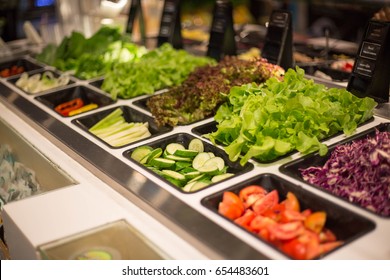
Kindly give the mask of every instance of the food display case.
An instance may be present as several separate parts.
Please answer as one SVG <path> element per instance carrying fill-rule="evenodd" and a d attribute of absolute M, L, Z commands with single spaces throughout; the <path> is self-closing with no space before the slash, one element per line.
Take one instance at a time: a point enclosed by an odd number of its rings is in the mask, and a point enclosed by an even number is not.
<path fill-rule="evenodd" d="M 157 127 L 151 113 L 146 106 L 145 95 L 129 99 L 112 100 L 109 94 L 101 89 L 102 79 L 82 80 L 72 76 L 70 84 L 31 95 L 14 84 L 19 75 L 0 79 L 0 141 L 15 144 L 15 149 L 22 154 L 21 160 L 36 168 L 44 186 L 46 181 L 53 177 L 46 192 L 4 205 L 2 210 L 5 238 L 12 259 L 78 259 L 82 258 L 169 259 L 290 259 L 291 255 L 286 254 L 276 245 L 268 242 L 220 214 L 218 207 L 226 190 L 237 193 L 245 186 L 256 184 L 261 185 L 268 191 L 277 190 L 281 201 L 292 191 L 301 203 L 301 208 L 327 212 L 327 226 L 343 244 L 314 257 L 318 259 L 390 259 L 390 247 L 386 241 L 390 231 L 389 217 L 380 215 L 323 191 L 302 180 L 296 174 L 301 165 L 318 161 L 294 151 L 273 161 L 260 161 L 251 159 L 244 165 L 230 161 L 222 146 L 213 143 L 203 135 L 215 129 L 216 123 L 212 117 L 187 125 L 172 127 Z M 203 188 L 185 191 L 130 156 L 139 147 L 146 145 L 155 149 L 164 150 L 169 143 L 179 143 L 186 147 L 193 138 L 201 140 L 207 153 L 224 159 L 226 170 L 231 176 L 215 181 Z M 118 108 L 123 111 L 126 121 L 147 122 L 150 128 L 151 136 L 123 146 L 112 146 L 91 133 L 89 128 Z M 352 141 L 356 135 L 363 136 L 369 135 L 377 127 L 388 127 L 389 119 L 375 113 L 372 118 L 358 126 L 351 137 L 340 133 L 325 139 L 321 142 L 329 146 Z M 85 104 L 96 103 L 97 108 L 70 116 L 65 116 L 56 110 L 57 105 L 80 97 Z M 36 61 L 31 55 L 8 59 L 3 65 L 9 65 L 10 61 L 24 61 L 29 73 L 57 70 Z M 327 86 L 341 87 L 329 82 Z M 140 253 L 131 254 L 134 249 Z M 22 148 L 17 145 L 22 142 Z"/>

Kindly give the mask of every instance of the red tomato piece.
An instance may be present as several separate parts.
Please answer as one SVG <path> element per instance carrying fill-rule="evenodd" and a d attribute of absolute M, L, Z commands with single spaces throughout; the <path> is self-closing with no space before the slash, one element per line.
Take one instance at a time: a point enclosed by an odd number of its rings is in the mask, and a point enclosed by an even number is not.
<path fill-rule="evenodd" d="M 282 251 L 284 252 L 293 258 L 293 259 L 302 260 L 306 259 L 307 250 L 306 245 L 295 238 L 284 243 L 281 247 Z"/>
<path fill-rule="evenodd" d="M 306 209 L 301 212 L 301 214 L 305 216 L 306 217 L 307 217 L 312 214 L 312 210 L 310 209 Z"/>
<path fill-rule="evenodd" d="M 295 221 L 303 221 L 307 218 L 304 215 L 297 211 L 291 210 L 287 210 L 282 211 L 280 217 L 280 222 L 285 223 Z"/>
<path fill-rule="evenodd" d="M 218 211 L 219 213 L 228 218 L 232 220 L 236 219 L 241 216 L 243 212 L 241 208 L 236 204 L 230 204 L 230 205 L 223 202 L 220 202 L 219 204 Z"/>
<path fill-rule="evenodd" d="M 287 240 L 292 239 L 300 235 L 304 230 L 304 228 L 302 222 L 289 222 L 291 223 L 278 224 L 270 228 L 270 231 L 273 236 L 277 239 L 282 240 Z"/>
<path fill-rule="evenodd" d="M 308 229 L 309 229 L 318 234 L 322 231 L 326 222 L 326 213 L 322 211 L 317 211 L 319 212 L 315 212 L 309 215 L 304 222 L 305 227 Z"/>
<path fill-rule="evenodd" d="M 267 191 L 262 187 L 258 185 L 250 185 L 241 189 L 239 193 L 239 197 L 244 204 L 248 207 L 254 203 L 257 199 L 264 197 L 267 193 Z"/>
<path fill-rule="evenodd" d="M 256 201 L 252 206 L 252 208 L 256 214 L 260 215 L 277 205 L 279 201 L 279 197 L 277 192 L 278 191 L 274 190 L 270 192 L 262 198 Z"/>
<path fill-rule="evenodd" d="M 257 232 L 263 229 L 267 229 L 277 224 L 275 221 L 267 217 L 262 217 L 264 216 L 256 215 L 252 220 L 249 226 L 250 226 L 251 230 Z"/>
<path fill-rule="evenodd" d="M 288 192 L 286 198 L 283 202 L 284 205 L 285 203 L 285 207 L 287 210 L 291 210 L 295 211 L 300 212 L 300 204 L 297 198 L 292 192 Z"/>
<path fill-rule="evenodd" d="M 344 243 L 341 241 L 336 241 L 332 242 L 329 242 L 321 244 L 319 244 L 319 248 L 320 254 L 324 254 L 331 251 L 332 250 L 342 245 Z"/>
<path fill-rule="evenodd" d="M 256 216 L 254 212 L 252 210 L 248 209 L 247 209 L 242 216 L 235 219 L 234 222 L 239 225 L 245 228 L 250 231 L 251 231 L 250 224 L 255 217 Z"/>
<path fill-rule="evenodd" d="M 319 245 L 320 245 L 319 238 L 317 234 L 309 230 L 305 229 L 301 235 L 297 238 L 299 242 L 300 242 L 306 246 L 306 259 L 312 259 L 316 257 L 320 254 L 320 250 Z"/>
<path fill-rule="evenodd" d="M 321 243 L 330 242 L 336 241 L 337 239 L 335 234 L 330 230 L 326 228 L 324 228 L 319 234 L 319 238 Z"/>
<path fill-rule="evenodd" d="M 238 196 L 234 193 L 229 191 L 225 191 L 223 195 L 222 202 L 228 205 L 235 204 L 240 208 L 242 212 L 241 214 L 243 213 L 245 209 L 244 205 Z"/>

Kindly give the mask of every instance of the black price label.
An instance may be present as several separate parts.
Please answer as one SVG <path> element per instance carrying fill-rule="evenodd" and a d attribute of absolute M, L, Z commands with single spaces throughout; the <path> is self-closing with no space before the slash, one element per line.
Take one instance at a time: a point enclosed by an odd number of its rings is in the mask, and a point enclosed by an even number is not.
<path fill-rule="evenodd" d="M 383 25 L 375 23 L 370 23 L 367 34 L 366 38 L 373 41 L 381 43 L 383 40 L 386 34 L 386 29 Z"/>
<path fill-rule="evenodd" d="M 180 15 L 180 0 L 166 0 L 164 3 L 162 16 L 161 17 L 160 28 L 158 38 L 158 46 L 160 46 L 164 43 L 168 42 L 176 49 L 182 48 L 181 24 Z"/>
<path fill-rule="evenodd" d="M 373 43 L 365 42 L 363 42 L 363 43 L 360 54 L 361 57 L 372 59 L 376 60 L 380 51 L 381 45 Z"/>
<path fill-rule="evenodd" d="M 271 16 L 270 23 L 271 25 L 275 25 L 284 28 L 282 27 L 286 27 L 288 23 L 288 14 L 283 12 L 276 12 Z"/>
<path fill-rule="evenodd" d="M 372 77 L 373 73 L 375 69 L 375 61 L 359 58 L 356 62 L 355 72 L 357 73 L 365 76 Z"/>

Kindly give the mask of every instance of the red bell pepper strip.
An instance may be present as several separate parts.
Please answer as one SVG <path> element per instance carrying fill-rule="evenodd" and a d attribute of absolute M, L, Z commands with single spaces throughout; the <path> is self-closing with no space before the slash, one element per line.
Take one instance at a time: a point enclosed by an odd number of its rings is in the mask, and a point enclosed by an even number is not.
<path fill-rule="evenodd" d="M 82 107 L 84 104 L 83 100 L 81 98 L 77 98 L 60 104 L 54 108 L 55 111 L 64 116 L 68 116 L 70 111 L 72 111 Z"/>

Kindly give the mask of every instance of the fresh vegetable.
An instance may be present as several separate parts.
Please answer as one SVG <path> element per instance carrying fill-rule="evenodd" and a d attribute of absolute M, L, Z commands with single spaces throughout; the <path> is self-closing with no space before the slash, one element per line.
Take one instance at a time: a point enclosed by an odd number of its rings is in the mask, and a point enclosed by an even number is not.
<path fill-rule="evenodd" d="M 161 46 L 149 52 L 136 61 L 115 64 L 105 75 L 104 81 L 102 85 L 102 89 L 110 93 L 113 99 L 121 98 L 126 99 L 132 98 L 144 94 L 151 94 L 158 90 L 178 85 L 184 81 L 187 77 L 196 67 L 216 63 L 211 58 L 194 56 L 184 50 L 176 50 L 170 44 L 166 43 Z"/>
<path fill-rule="evenodd" d="M 117 108 L 90 128 L 89 127 L 89 132 L 100 138 L 104 141 L 114 147 L 118 147 L 123 146 L 147 137 L 151 136 L 149 129 L 149 125 L 147 122 L 143 123 L 127 122 L 123 115 L 124 111 L 120 108 Z"/>
<path fill-rule="evenodd" d="M 71 111 L 73 111 L 80 108 L 84 106 L 84 101 L 80 98 L 75 98 L 75 99 L 62 103 L 58 105 L 54 108 L 55 111 L 62 115 L 67 117 Z"/>
<path fill-rule="evenodd" d="M 147 52 L 146 48 L 129 42 L 121 33 L 120 29 L 116 27 L 103 26 L 94 34 L 89 38 L 85 38 L 83 34 L 73 31 L 70 36 L 66 36 L 58 46 L 51 44 L 44 48 L 42 52 L 36 56 L 36 59 L 42 62 L 55 67 L 63 71 L 69 71 L 79 78 L 84 79 L 90 79 L 96 77 L 102 76 L 116 63 L 133 61 L 138 59 Z"/>
<path fill-rule="evenodd" d="M 177 143 L 170 143 L 163 148 L 152 148 L 146 145 L 138 147 L 131 153 L 130 157 L 134 160 L 144 165 L 176 186 L 187 192 L 193 192 L 209 185 L 228 178 L 235 174 L 227 173 L 228 168 L 225 164 L 224 160 L 220 157 L 211 152 L 204 152 L 203 142 L 195 137 L 189 143 L 187 149 L 183 144 Z"/>
<path fill-rule="evenodd" d="M 353 141 L 347 144 L 337 146 L 331 153 L 329 158 L 323 166 L 305 168 L 300 170 L 303 179 L 310 183 L 326 190 L 353 203 L 355 203 L 369 210 L 384 216 L 390 216 L 390 131 L 381 132 L 377 130 L 375 136 Z"/>
<path fill-rule="evenodd" d="M 73 110 L 68 113 L 68 116 L 72 116 L 82 113 L 98 108 L 98 105 L 95 103 L 90 103 L 90 104 L 83 106 L 77 109 Z"/>
<path fill-rule="evenodd" d="M 342 244 L 336 237 L 330 229 L 326 228 L 326 213 L 322 211 L 312 212 L 309 208 L 301 212 L 299 202 L 294 193 L 288 192 L 286 198 L 279 202 L 279 194 L 276 189 L 268 192 L 260 185 L 251 185 L 241 189 L 237 194 L 231 191 L 225 191 L 221 200 L 218 205 L 218 212 L 235 223 L 249 231 L 257 235 L 264 240 L 269 242 L 294 259 L 312 259 L 332 250 Z"/>
<path fill-rule="evenodd" d="M 0 72 L 0 77 L 6 78 L 11 76 L 19 74 L 24 72 L 25 70 L 23 66 L 18 66 L 14 65 L 8 68 L 2 69 Z"/>
<path fill-rule="evenodd" d="M 68 74 L 62 74 L 58 77 L 55 77 L 52 72 L 48 71 L 43 72 L 45 73 L 39 74 L 34 74 L 30 76 L 25 71 L 16 82 L 15 85 L 22 89 L 28 93 L 32 94 L 36 94 L 46 90 L 52 89 L 57 87 L 66 85 L 69 83 L 70 79 Z"/>
<path fill-rule="evenodd" d="M 263 85 L 249 84 L 238 87 L 233 87 L 230 91 L 227 102 L 220 106 L 214 118 L 217 122 L 217 131 L 204 135 L 214 143 L 222 144 L 231 161 L 237 161 L 241 155 L 240 163 L 245 164 L 249 159 L 254 158 L 261 161 L 268 161 L 276 159 L 290 152 L 297 150 L 304 154 L 319 150 L 320 155 L 325 155 L 328 147 L 319 141 L 342 131 L 347 135 L 353 133 L 358 125 L 366 121 L 373 116 L 373 110 L 377 104 L 372 98 L 358 98 L 344 89 L 328 88 L 304 77 L 304 70 L 297 67 L 296 70 L 290 68 L 284 77 L 283 82 L 275 78 L 268 79 Z"/>
<path fill-rule="evenodd" d="M 231 87 L 253 82 L 260 84 L 271 77 L 279 77 L 285 71 L 278 66 L 268 63 L 264 60 L 259 60 L 244 61 L 235 57 L 229 57 L 227 56 L 216 65 L 206 65 L 195 69 L 181 85 L 173 88 L 164 93 L 152 96 L 147 102 L 148 107 L 156 119 L 157 124 L 161 126 L 168 125 L 173 126 L 184 125 L 210 117 L 214 115 L 219 106 L 227 100 L 227 95 Z"/>

